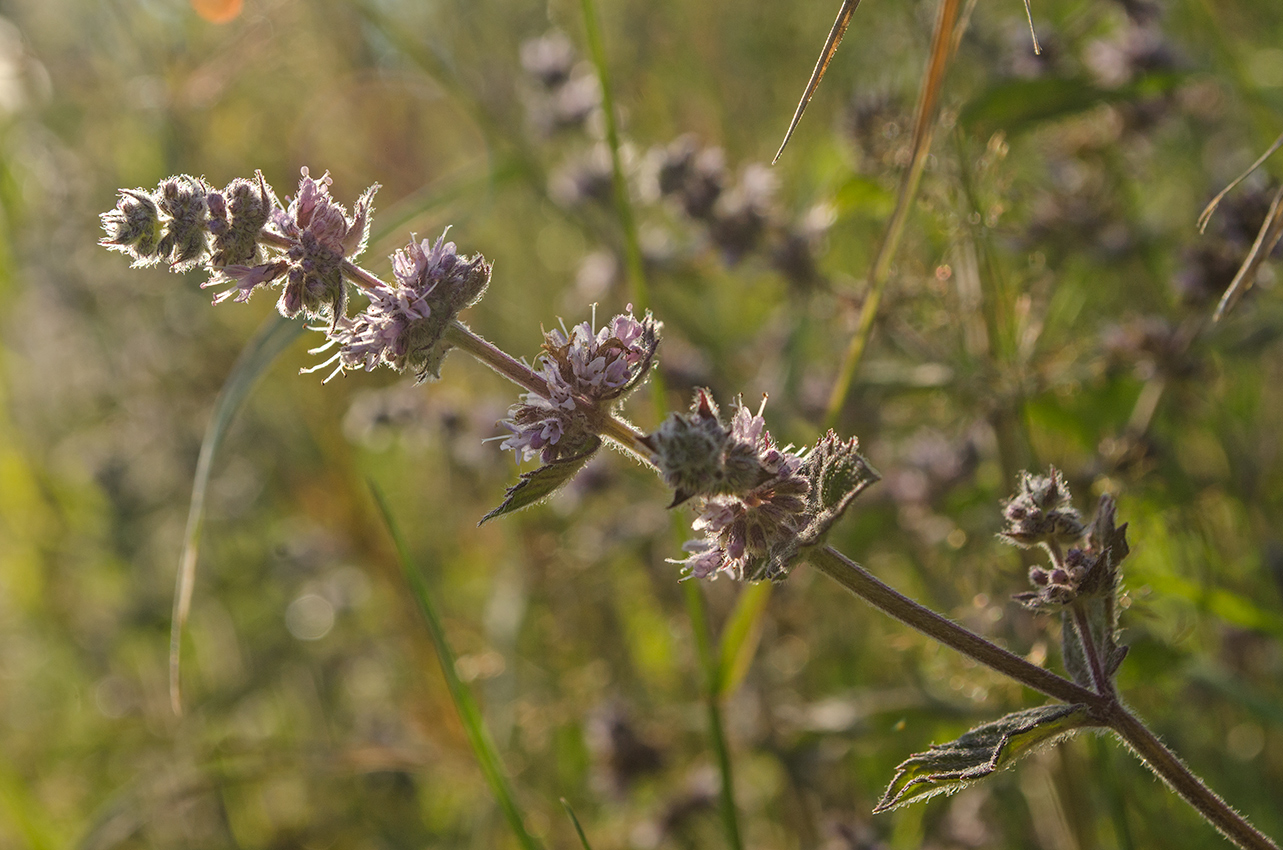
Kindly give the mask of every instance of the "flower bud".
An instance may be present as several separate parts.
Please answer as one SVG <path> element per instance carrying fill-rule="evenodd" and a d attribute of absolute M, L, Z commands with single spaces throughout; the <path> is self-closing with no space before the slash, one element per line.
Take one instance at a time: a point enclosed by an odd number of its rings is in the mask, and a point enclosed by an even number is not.
<path fill-rule="evenodd" d="M 666 484 L 676 491 L 671 508 L 695 496 L 733 495 L 746 492 L 773 475 L 774 445 L 760 447 L 769 457 L 758 450 L 762 433 L 760 412 L 755 418 L 741 403 L 729 428 L 720 421 L 718 408 L 707 389 L 699 389 L 688 414 L 671 414 L 656 431 L 642 441 L 655 452 L 655 460 Z"/>
<path fill-rule="evenodd" d="M 1027 472 L 1021 472 L 1017 493 L 1004 504 L 1003 511 L 1006 522 L 999 537 L 1022 548 L 1040 545 L 1048 545 L 1061 548 L 1074 544 L 1087 532 L 1080 515 L 1072 506 L 1070 493 L 1062 474 L 1052 467 L 1048 476 L 1034 475 Z"/>
<path fill-rule="evenodd" d="M 127 254 L 132 258 L 134 267 L 153 265 L 160 261 L 159 245 L 162 229 L 159 209 L 151 194 L 142 189 L 121 190 L 116 209 L 100 215 L 102 226 L 107 235 L 99 240 L 99 244 L 111 250 Z"/>
<path fill-rule="evenodd" d="M 207 197 L 210 190 L 203 180 L 186 175 L 177 175 L 161 182 L 156 198 L 160 209 L 166 216 L 163 235 L 158 246 L 158 253 L 162 259 L 169 259 L 171 270 L 179 272 L 186 271 L 206 261 L 209 253 L 209 221 Z"/>

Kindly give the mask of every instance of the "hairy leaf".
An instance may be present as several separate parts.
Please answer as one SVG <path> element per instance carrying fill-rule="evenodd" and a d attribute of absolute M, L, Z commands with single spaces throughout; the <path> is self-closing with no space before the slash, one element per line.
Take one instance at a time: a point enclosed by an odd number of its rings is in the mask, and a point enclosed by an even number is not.
<path fill-rule="evenodd" d="M 1052 705 L 1011 713 L 998 720 L 975 728 L 950 743 L 932 746 L 927 752 L 914 755 L 899 765 L 895 775 L 873 813 L 880 813 L 942 793 L 952 793 L 1011 764 L 1020 757 L 1085 727 L 1094 725 L 1086 705 Z"/>
<path fill-rule="evenodd" d="M 581 451 L 522 474 L 518 483 L 508 488 L 503 503 L 484 516 L 478 524 L 483 524 L 492 519 L 530 507 L 548 497 L 577 474 L 595 454 L 602 444 L 599 438 L 594 437 Z"/>

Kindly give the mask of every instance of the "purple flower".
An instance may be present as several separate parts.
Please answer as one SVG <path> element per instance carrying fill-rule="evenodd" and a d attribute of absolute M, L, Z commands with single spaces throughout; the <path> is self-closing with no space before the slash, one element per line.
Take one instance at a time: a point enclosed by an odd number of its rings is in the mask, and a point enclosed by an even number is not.
<path fill-rule="evenodd" d="M 732 420 L 715 463 L 704 464 L 704 468 L 717 471 L 699 485 L 722 493 L 703 497 L 700 513 L 691 527 L 703 536 L 682 546 L 688 558 L 672 561 L 681 565 L 686 576 L 711 579 L 723 573 L 739 580 L 759 577 L 774 554 L 791 549 L 810 520 L 807 498 L 812 486 L 804 472 L 804 455 L 778 447 L 766 429 L 760 408 L 756 414 L 737 400 Z M 699 391 L 691 418 L 702 420 L 696 424 L 707 432 L 709 414 L 716 421 L 716 409 L 706 391 Z M 726 458 L 733 457 L 743 473 L 726 474 Z M 648 439 L 662 444 L 658 431 Z"/>
<path fill-rule="evenodd" d="M 450 346 L 441 338 L 462 309 L 477 303 L 490 281 L 491 267 L 480 254 L 469 258 L 458 254 L 454 242 L 445 242 L 444 234 L 435 241 L 411 242 L 392 256 L 394 282 L 381 283 L 365 291 L 371 303 L 354 317 L 340 316 L 327 333 L 331 341 L 313 352 L 338 344 L 338 350 L 330 359 L 307 372 L 336 364 L 327 381 L 342 372 L 359 369 L 374 370 L 381 362 L 399 371 L 414 371 L 419 381 L 439 377 L 440 365 Z"/>
<path fill-rule="evenodd" d="M 248 181 L 233 181 L 214 201 L 215 210 L 229 212 L 229 217 L 218 216 L 214 228 L 216 259 L 226 263 L 204 286 L 231 285 L 237 301 L 245 301 L 257 286 L 284 280 L 283 291 L 278 302 L 279 312 L 291 318 L 302 312 L 310 317 L 329 316 L 335 329 L 346 314 L 347 287 L 343 278 L 343 262 L 360 256 L 368 241 L 373 197 L 379 186 L 371 186 L 357 199 L 352 216 L 329 195 L 332 180 L 327 172 L 319 179 L 312 179 L 306 166 L 302 169 L 298 192 L 282 210 L 260 176 L 258 187 Z M 284 258 L 254 266 L 246 266 L 258 255 L 257 242 L 265 223 L 272 233 L 289 241 Z M 227 291 L 215 296 L 215 303 L 228 299 Z"/>
<path fill-rule="evenodd" d="M 611 407 L 645 378 L 654 359 L 661 325 L 648 314 L 640 321 L 632 315 L 630 304 L 627 313 L 618 315 L 596 332 L 590 322 L 583 322 L 567 332 L 564 328 L 546 332 L 544 346 L 535 368 L 546 383 L 546 391 L 522 394 L 521 401 L 509 410 L 509 418 L 499 423 L 511 433 L 501 445 L 525 461 L 538 455 L 545 464 L 580 450 L 599 431 L 595 424 Z"/>

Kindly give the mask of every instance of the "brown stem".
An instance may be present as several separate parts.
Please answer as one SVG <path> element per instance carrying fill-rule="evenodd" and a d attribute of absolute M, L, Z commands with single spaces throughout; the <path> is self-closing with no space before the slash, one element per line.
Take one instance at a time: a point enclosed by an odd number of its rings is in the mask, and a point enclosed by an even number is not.
<path fill-rule="evenodd" d="M 1279 850 L 1279 846 L 1231 808 L 1195 775 L 1137 718 L 1126 710 L 1121 704 L 1116 703 L 1108 718 L 1108 724 L 1130 747 L 1148 768 L 1160 778 L 1227 838 L 1245 850 Z"/>
<path fill-rule="evenodd" d="M 920 632 L 1009 677 L 1032 689 L 1071 704 L 1085 704 L 1096 710 L 1106 709 L 1110 704 L 1105 698 L 1024 659 L 972 632 L 889 587 L 862 567 L 826 544 L 808 551 L 805 557 L 812 565 L 873 606 Z"/>

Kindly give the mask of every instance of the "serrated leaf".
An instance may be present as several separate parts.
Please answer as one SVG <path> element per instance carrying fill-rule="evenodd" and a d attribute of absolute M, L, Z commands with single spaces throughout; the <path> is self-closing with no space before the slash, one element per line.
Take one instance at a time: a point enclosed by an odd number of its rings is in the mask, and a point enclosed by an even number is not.
<path fill-rule="evenodd" d="M 854 500 L 865 488 L 879 480 L 880 476 L 858 452 L 858 441 L 854 438 L 844 441 L 830 430 L 807 455 L 804 462 L 803 473 L 810 480 L 811 490 L 808 496 L 807 524 L 798 536 L 802 545 L 812 545 L 818 543 Z"/>
<path fill-rule="evenodd" d="M 530 507 L 545 499 L 566 483 L 584 467 L 602 445 L 602 441 L 594 436 L 584 449 L 570 456 L 562 458 L 521 475 L 518 483 L 508 488 L 503 502 L 480 520 L 478 526 L 492 519 Z"/>
<path fill-rule="evenodd" d="M 1052 705 L 1011 713 L 998 720 L 975 728 L 948 744 L 934 745 L 927 752 L 914 755 L 899 765 L 895 775 L 873 813 L 880 813 L 942 793 L 952 793 L 1011 764 L 1021 757 L 1080 729 L 1094 725 L 1087 705 Z"/>
<path fill-rule="evenodd" d="M 800 473 L 810 484 L 806 505 L 797 534 L 770 548 L 764 556 L 745 568 L 745 578 L 750 581 L 783 581 L 804 549 L 820 544 L 831 527 L 865 488 L 879 480 L 880 476 L 859 453 L 857 439 L 842 440 L 831 430 L 806 454 Z"/>
<path fill-rule="evenodd" d="M 1128 650 L 1118 643 L 1118 613 L 1117 598 L 1121 579 L 1120 565 L 1130 552 L 1126 536 L 1127 524 L 1116 526 L 1116 505 L 1112 496 L 1106 494 L 1101 497 L 1087 537 L 1087 551 L 1098 559 L 1099 568 L 1092 571 L 1091 580 L 1083 583 L 1083 595 L 1073 603 L 1083 611 L 1090 633 L 1091 644 L 1095 648 L 1106 676 L 1112 679 Z M 1071 609 L 1062 615 L 1062 651 L 1066 668 L 1076 683 L 1088 688 L 1095 688 L 1089 662 L 1084 653 L 1083 642 Z"/>

